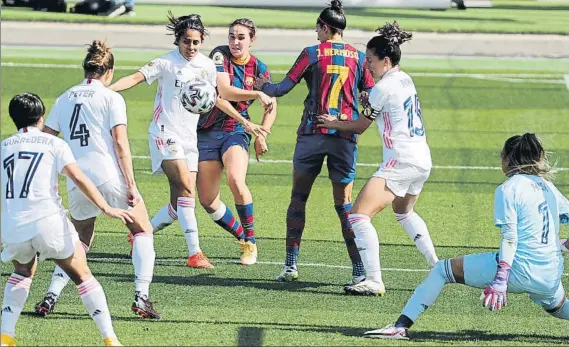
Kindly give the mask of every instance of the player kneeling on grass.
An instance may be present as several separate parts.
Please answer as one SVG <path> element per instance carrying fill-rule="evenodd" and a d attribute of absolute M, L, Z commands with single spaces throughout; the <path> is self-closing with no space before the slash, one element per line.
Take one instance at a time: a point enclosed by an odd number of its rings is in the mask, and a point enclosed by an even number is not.
<path fill-rule="evenodd" d="M 429 175 L 432 166 L 430 151 L 426 138 L 417 92 L 411 77 L 399 69 L 401 54 L 399 45 L 411 38 L 411 34 L 400 30 L 397 23 L 386 25 L 378 30 L 379 34 L 368 42 L 366 51 L 368 67 L 376 78 L 380 78 L 369 94 L 369 100 L 363 97 L 364 109 L 363 116 L 354 121 L 343 121 L 333 116 L 325 115 L 318 118 L 321 127 L 350 132 L 363 133 L 375 119 L 383 142 L 383 161 L 378 170 L 360 192 L 352 209 L 349 219 L 355 233 L 355 239 L 366 273 L 366 281 L 345 286 L 345 292 L 358 295 L 384 295 L 385 289 L 381 274 L 378 235 L 370 220 L 388 205 L 391 204 L 398 222 L 402 225 L 419 250 L 425 257 L 429 266 L 434 266 L 438 260 L 427 226 L 421 217 L 412 210 Z"/>
<path fill-rule="evenodd" d="M 483 253 L 439 261 L 426 278 L 417 288 L 397 321 L 393 324 L 381 329 L 366 332 L 364 337 L 395 339 L 409 339 L 408 330 L 426 309 L 434 304 L 446 283 L 460 283 L 477 288 L 485 289 L 481 297 L 483 306 L 488 307 L 491 311 L 499 310 L 507 304 L 507 293 L 527 293 L 532 300 L 553 316 L 562 319 L 569 320 L 569 301 L 566 297 L 561 281 L 564 270 L 564 260 L 561 254 L 558 240 L 560 221 L 567 221 L 569 214 L 569 202 L 547 178 L 551 172 L 544 149 L 534 134 L 527 134 L 513 136 L 506 141 L 501 154 L 502 169 L 508 179 L 495 190 L 494 215 L 495 225 L 501 228 L 502 238 L 499 253 Z"/>
<path fill-rule="evenodd" d="M 15 346 L 15 327 L 27 299 L 37 264 L 37 252 L 42 260 L 52 258 L 77 286 L 80 296 L 90 315 L 96 323 L 104 339 L 105 346 L 121 346 L 114 331 L 104 291 L 97 280 L 93 276 L 86 262 L 86 255 L 73 225 L 69 220 L 58 193 L 58 174 L 65 175 L 85 194 L 86 198 L 107 216 L 120 219 L 125 223 L 132 223 L 132 215 L 124 210 L 113 208 L 109 205 L 93 183 L 81 170 L 77 164 L 70 148 L 66 142 L 54 136 L 41 132 L 45 107 L 40 98 L 36 94 L 24 93 L 13 97 L 9 105 L 9 113 L 19 132 L 2 141 L 1 149 L 3 162 L 2 179 L 2 242 L 3 250 L 1 256 L 3 262 L 14 262 L 14 271 L 8 279 L 5 289 L 2 308 L 1 346 Z"/>
<path fill-rule="evenodd" d="M 135 295 L 131 308 L 133 312 L 145 318 L 160 318 L 149 298 L 149 287 L 152 280 L 155 257 L 152 228 L 145 204 L 137 189 L 134 177 L 132 158 L 127 133 L 127 120 L 126 105 L 122 96 L 108 88 L 114 74 L 114 57 L 110 48 L 104 42 L 94 41 L 90 46 L 83 63 L 85 79 L 79 84 L 70 88 L 56 100 L 46 121 L 45 132 L 55 135 L 62 133 L 65 140 L 71 148 L 79 166 L 96 185 L 105 198 L 113 206 L 130 210 L 134 221 L 126 226 L 135 237 L 132 257 L 135 273 Z M 69 208 L 73 223 L 78 232 L 86 252 L 92 241 L 96 217 L 100 212 L 74 184 L 73 180 L 67 180 Z M 61 268 L 56 268 L 54 272 L 49 290 L 45 297 L 36 307 L 36 313 L 43 316 L 52 311 L 61 292 L 69 279 Z"/>

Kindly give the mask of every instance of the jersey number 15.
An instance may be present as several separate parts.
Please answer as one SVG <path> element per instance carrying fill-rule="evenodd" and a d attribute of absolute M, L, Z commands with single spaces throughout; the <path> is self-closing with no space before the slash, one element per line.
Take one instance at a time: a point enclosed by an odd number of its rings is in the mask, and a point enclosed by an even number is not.
<path fill-rule="evenodd" d="M 404 109 L 407 114 L 408 120 L 408 125 L 410 137 L 419 136 L 424 136 L 425 132 L 420 104 L 419 100 L 418 95 L 415 94 L 414 96 L 410 96 L 405 100 L 404 105 Z M 418 125 L 415 121 L 415 117 L 418 118 Z"/>

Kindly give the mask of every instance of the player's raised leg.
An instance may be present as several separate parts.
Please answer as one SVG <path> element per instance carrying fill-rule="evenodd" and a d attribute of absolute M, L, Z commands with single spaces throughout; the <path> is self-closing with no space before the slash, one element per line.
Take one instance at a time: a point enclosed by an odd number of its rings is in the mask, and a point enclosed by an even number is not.
<path fill-rule="evenodd" d="M 177 212 L 181 227 L 185 237 L 189 252 L 188 266 L 198 268 L 213 268 L 209 260 L 203 253 L 200 248 L 197 222 L 195 214 L 195 206 L 196 172 L 191 172 L 188 168 L 188 164 L 186 160 L 163 160 L 161 166 L 168 179 L 170 187 L 170 203 L 177 206 Z"/>
<path fill-rule="evenodd" d="M 385 292 L 385 287 L 383 283 L 380 263 L 379 240 L 377 232 L 371 221 L 374 216 L 381 211 L 395 199 L 395 195 L 389 189 L 386 185 L 385 179 L 377 177 L 372 177 L 361 190 L 353 206 L 349 219 L 355 234 L 355 239 L 366 273 L 366 280 L 353 285 L 349 285 L 344 288 L 347 293 L 359 295 L 383 295 Z"/>
<path fill-rule="evenodd" d="M 418 250 L 424 255 L 430 269 L 438 262 L 438 260 L 432 240 L 426 224 L 422 218 L 413 210 L 413 208 L 419 196 L 417 192 L 417 195 L 407 194 L 403 197 L 396 197 L 392 204 L 396 219 L 405 230 L 410 238 L 415 244 Z"/>
<path fill-rule="evenodd" d="M 257 249 L 254 226 L 253 201 L 251 193 L 246 183 L 246 177 L 249 157 L 248 153 L 245 149 L 245 145 L 248 150 L 248 134 L 237 134 L 229 138 L 230 145 L 222 156 L 223 163 L 226 169 L 227 177 L 227 182 L 233 195 L 237 212 L 240 220 L 244 235 L 244 239 L 240 243 L 242 255 L 241 256 L 241 263 L 244 265 L 251 265 L 257 263 Z"/>
<path fill-rule="evenodd" d="M 12 261 L 14 265 L 14 270 L 8 279 L 5 287 L 2 307 L 1 342 L 1 346 L 15 346 L 15 331 L 17 322 L 27 299 L 32 281 L 37 265 L 37 259 L 34 252 L 28 252 L 33 260 L 26 259 L 27 263 L 23 264 L 15 260 Z M 19 256 L 20 260 L 27 257 Z M 3 255 L 7 254 L 4 251 Z"/>
<path fill-rule="evenodd" d="M 65 271 L 76 285 L 80 296 L 90 316 L 95 322 L 103 338 L 106 346 L 122 346 L 118 340 L 113 327 L 110 313 L 105 294 L 103 289 L 97 280 L 92 274 L 87 264 L 85 252 L 80 242 L 78 240 L 75 244 L 75 252 L 71 257 L 60 260 L 55 260 L 58 266 Z"/>
<path fill-rule="evenodd" d="M 40 316 L 44 317 L 53 312 L 63 290 L 69 281 L 70 279 L 63 269 L 56 265 L 53 273 L 51 282 L 47 292 L 44 297 L 35 307 L 35 313 Z M 87 253 L 93 240 L 95 218 L 89 218 L 85 220 L 76 220 L 72 218 L 72 222 L 77 230 L 81 244 L 86 254 Z"/>
<path fill-rule="evenodd" d="M 223 203 L 220 198 L 220 186 L 223 169 L 222 161 L 210 160 L 200 161 L 197 182 L 198 193 L 201 205 L 206 211 L 215 223 L 231 234 L 239 241 L 244 240 L 245 235 L 241 225 L 232 212 L 230 208 Z"/>

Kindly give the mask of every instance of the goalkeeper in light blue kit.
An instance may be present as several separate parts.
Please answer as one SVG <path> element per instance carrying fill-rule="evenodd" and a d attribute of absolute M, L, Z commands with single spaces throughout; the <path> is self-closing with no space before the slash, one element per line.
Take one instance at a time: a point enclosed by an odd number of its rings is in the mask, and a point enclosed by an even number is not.
<path fill-rule="evenodd" d="M 481 299 L 483 305 L 492 311 L 499 310 L 507 304 L 507 293 L 527 293 L 532 301 L 539 305 L 552 316 L 569 321 L 569 301 L 566 297 L 561 281 L 564 269 L 563 258 L 561 254 L 562 245 L 559 241 L 559 223 L 568 223 L 569 215 L 569 202 L 547 178 L 551 175 L 543 147 L 535 135 L 528 133 L 514 136 L 506 141 L 501 154 L 503 171 L 508 179 L 495 190 L 494 220 L 497 227 L 501 228 L 502 238 L 499 253 L 484 253 L 467 255 L 463 257 L 440 260 L 431 271 L 427 277 L 416 289 L 396 323 L 381 329 L 365 332 L 364 337 L 394 339 L 409 339 L 408 329 L 428 307 L 432 306 L 445 285 L 449 283 L 461 283 L 473 287 L 484 289 Z"/>

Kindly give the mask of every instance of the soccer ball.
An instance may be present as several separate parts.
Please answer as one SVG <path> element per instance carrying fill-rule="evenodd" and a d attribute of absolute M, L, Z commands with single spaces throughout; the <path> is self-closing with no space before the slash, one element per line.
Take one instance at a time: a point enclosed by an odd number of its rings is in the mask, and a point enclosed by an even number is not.
<path fill-rule="evenodd" d="M 209 113 L 215 105 L 217 98 L 217 93 L 215 87 L 205 80 L 199 79 L 193 79 L 185 83 L 180 92 L 180 99 L 183 106 L 189 112 L 196 114 L 202 114 Z"/>

